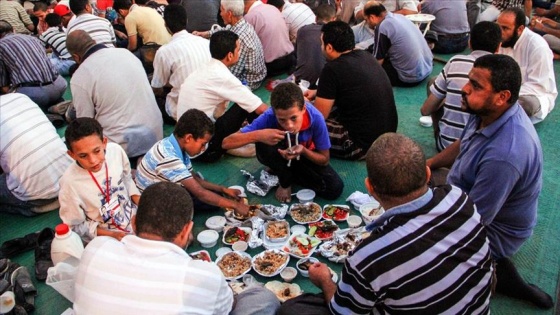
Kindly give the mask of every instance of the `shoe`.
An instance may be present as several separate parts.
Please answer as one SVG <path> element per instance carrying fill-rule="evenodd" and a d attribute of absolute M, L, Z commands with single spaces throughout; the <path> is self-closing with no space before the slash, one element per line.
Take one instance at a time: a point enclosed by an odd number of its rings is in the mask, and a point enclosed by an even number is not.
<path fill-rule="evenodd" d="M 4 257 L 5 258 L 12 258 L 24 252 L 34 248 L 36 246 L 38 235 L 39 237 L 39 232 L 31 233 L 23 237 L 18 238 L 10 240 L 4 242 L 0 248 L 0 258 Z"/>
<path fill-rule="evenodd" d="M 11 278 L 11 282 L 16 299 L 16 304 L 22 306 L 26 312 L 32 312 L 35 308 L 34 303 L 34 299 L 37 294 L 37 291 L 32 281 L 29 273 L 26 267 L 22 266 L 17 269 L 12 273 Z"/>
<path fill-rule="evenodd" d="M 65 122 L 65 118 L 64 120 L 63 116 L 56 114 L 46 114 L 46 115 L 49 120 L 53 125 L 55 128 L 59 128 L 63 126 L 64 126 Z"/>
<path fill-rule="evenodd" d="M 51 243 L 55 236 L 54 230 L 51 228 L 46 228 L 41 231 L 37 240 L 37 244 L 35 248 L 35 275 L 37 280 L 41 281 L 45 281 L 47 277 L 48 272 L 48 268 L 53 267 L 53 263 L 51 257 Z"/>
<path fill-rule="evenodd" d="M 1 259 L 0 260 L 0 279 L 2 279 L 5 272 L 8 270 L 10 262 L 12 262 L 7 258 L 3 258 Z"/>
<path fill-rule="evenodd" d="M 67 123 L 71 123 L 73 121 L 77 118 L 76 113 L 75 106 L 74 108 L 73 103 L 71 103 L 64 116 Z"/>
<path fill-rule="evenodd" d="M 28 315 L 28 313 L 24 308 L 24 307 L 20 305 L 16 305 L 12 310 L 11 315 Z"/>
<path fill-rule="evenodd" d="M 9 291 L 11 287 L 10 282 L 4 279 L 0 279 L 0 295 L 7 291 Z"/>
<path fill-rule="evenodd" d="M 16 270 L 21 266 L 17 263 L 11 262 L 9 262 L 7 270 L 3 273 L 1 279 L 3 279 L 11 283 L 11 276 L 15 270 Z"/>
<path fill-rule="evenodd" d="M 65 115 L 68 109 L 72 104 L 72 100 L 67 100 L 69 101 L 64 101 L 57 104 L 49 107 L 48 110 L 49 113 L 53 114 L 57 114 L 63 116 Z"/>

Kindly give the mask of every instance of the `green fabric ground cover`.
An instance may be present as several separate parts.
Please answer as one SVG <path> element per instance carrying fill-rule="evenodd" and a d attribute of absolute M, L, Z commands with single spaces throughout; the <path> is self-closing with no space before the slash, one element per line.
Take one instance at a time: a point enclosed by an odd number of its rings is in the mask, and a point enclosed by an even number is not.
<path fill-rule="evenodd" d="M 556 109 L 541 123 L 536 126 L 542 144 L 544 157 L 543 190 L 539 199 L 538 222 L 533 235 L 513 258 L 518 270 L 528 282 L 537 284 L 554 297 L 558 305 L 557 289 L 560 270 L 560 231 L 558 223 L 560 219 L 560 212 L 556 210 L 560 194 L 560 154 L 557 149 L 560 132 L 558 125 L 560 118 L 560 112 Z M 425 98 L 426 93 L 425 84 L 412 88 L 394 88 L 399 118 L 398 132 L 403 133 L 415 140 L 424 148 L 427 157 L 436 153 L 431 128 L 421 127 L 418 122 L 420 107 Z M 244 159 L 227 156 L 217 163 L 213 164 L 194 163 L 196 170 L 201 172 L 208 180 L 224 185 L 245 185 L 246 180 L 238 170 L 243 169 L 257 175 L 263 167 L 254 159 Z M 0 243 L 49 226 L 53 227 L 60 222 L 57 211 L 32 218 L 28 218 L 0 213 Z M 356 190 L 364 192 L 363 180 L 366 175 L 365 162 L 352 162 L 332 159 L 331 163 L 345 181 L 344 192 L 334 203 L 345 203 L 346 197 Z M 34 280 L 40 294 L 36 298 L 36 310 L 34 314 L 59 314 L 72 305 L 68 301 L 51 288 Z M 495 314 L 555 314 L 554 310 L 543 311 L 524 302 L 514 300 L 497 294 L 491 300 L 491 311 Z M 14 261 L 26 266 L 33 272 L 34 255 L 31 251 L 15 257 Z M 204 229 L 205 218 L 221 213 L 196 213 L 194 235 Z M 271 191 L 265 198 L 249 194 L 249 203 L 277 204 Z M 307 292 L 319 292 L 308 279 L 298 275 L 295 281 Z M 255 93 L 269 104 L 269 92 L 262 88 Z M 332 269 L 340 273 L 342 265 L 328 262 Z M 438 74 L 443 65 L 436 62 L 432 75 Z M 223 246 L 219 244 L 208 250 L 214 260 L 216 249 Z M 196 241 L 188 250 L 190 252 L 202 249 Z M 257 280 L 264 282 L 271 280 L 281 280 L 279 276 L 270 279 L 256 276 Z M 262 251 L 263 247 L 247 251 L 253 255 Z M 166 135 L 171 133 L 173 127 L 167 126 L 164 129 Z M 560 64 L 555 63 L 555 72 L 560 74 Z M 323 206 L 327 201 L 317 198 L 316 202 Z M 289 265 L 295 266 L 296 259 L 292 258 Z M 64 98 L 71 99 L 68 91 Z M 324 258 L 319 257 L 320 261 L 327 262 Z M 63 127 L 58 132 L 63 135 Z M 294 191 L 300 188 L 296 186 Z"/>

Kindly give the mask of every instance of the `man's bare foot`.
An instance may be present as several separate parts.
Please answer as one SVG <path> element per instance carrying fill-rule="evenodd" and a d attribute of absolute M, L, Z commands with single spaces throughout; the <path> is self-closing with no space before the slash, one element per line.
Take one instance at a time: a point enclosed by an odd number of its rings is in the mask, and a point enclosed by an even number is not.
<path fill-rule="evenodd" d="M 276 193 L 275 195 L 278 201 L 283 202 L 291 202 L 291 186 L 284 188 L 280 186 L 279 186 L 276 191 Z"/>

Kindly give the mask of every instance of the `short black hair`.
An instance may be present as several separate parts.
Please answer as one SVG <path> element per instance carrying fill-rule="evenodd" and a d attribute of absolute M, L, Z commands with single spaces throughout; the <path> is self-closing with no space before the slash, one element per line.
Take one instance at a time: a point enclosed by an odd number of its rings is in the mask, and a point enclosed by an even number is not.
<path fill-rule="evenodd" d="M 490 81 L 494 92 L 498 92 L 508 90 L 512 94 L 508 103 L 513 104 L 518 100 L 522 79 L 520 67 L 512 57 L 506 55 L 496 54 L 490 54 L 488 55 L 482 56 L 476 59 L 472 68 L 480 68 L 489 70 L 491 74 Z"/>
<path fill-rule="evenodd" d="M 336 14 L 336 10 L 331 5 L 324 3 L 318 6 L 314 11 L 316 18 L 317 21 L 330 21 Z"/>
<path fill-rule="evenodd" d="M 268 0 L 267 3 L 275 7 L 280 10 L 281 10 L 285 3 L 285 1 L 283 0 Z"/>
<path fill-rule="evenodd" d="M 368 178 L 376 193 L 381 199 L 390 198 L 398 198 L 403 197 L 425 186 L 427 182 L 426 159 L 421 147 L 411 139 L 401 134 L 393 133 L 385 133 L 378 138 L 371 146 L 368 151 L 366 157 L 366 162 Z"/>
<path fill-rule="evenodd" d="M 61 26 L 62 19 L 58 14 L 52 13 L 50 13 L 45 16 L 45 21 L 49 27 L 54 27 Z"/>
<path fill-rule="evenodd" d="M 198 139 L 202 138 L 207 134 L 213 135 L 214 131 L 214 125 L 212 121 L 205 113 L 197 109 L 190 109 L 183 113 L 180 117 L 174 129 L 173 134 L 177 137 L 181 138 L 188 134 L 192 135 L 194 139 Z"/>
<path fill-rule="evenodd" d="M 48 5 L 46 3 L 42 2 L 37 2 L 34 4 L 33 11 L 33 12 L 42 11 L 47 11 L 48 9 Z"/>
<path fill-rule="evenodd" d="M 165 7 L 164 14 L 163 19 L 164 17 L 165 24 L 173 34 L 181 31 L 186 29 L 187 19 L 187 14 L 185 9 L 182 5 L 174 4 L 170 4 Z"/>
<path fill-rule="evenodd" d="M 526 17 L 525 13 L 521 8 L 515 7 L 510 7 L 508 8 L 503 10 L 500 15 L 509 14 L 513 14 L 515 17 L 515 28 L 517 29 L 521 26 L 525 26 L 526 24 Z"/>
<path fill-rule="evenodd" d="M 223 30 L 215 33 L 211 36 L 209 45 L 212 58 L 219 60 L 224 59 L 230 52 L 234 53 L 236 47 L 236 43 L 239 37 L 236 33 L 228 30 Z"/>
<path fill-rule="evenodd" d="M 323 40 L 324 46 L 330 44 L 334 50 L 340 53 L 345 51 L 352 50 L 355 45 L 355 41 L 354 34 L 350 26 L 346 23 L 342 21 L 332 21 L 324 25 L 323 24 L 321 31 L 323 35 Z"/>
<path fill-rule="evenodd" d="M 72 151 L 71 145 L 75 142 L 92 135 L 98 135 L 101 140 L 103 140 L 103 129 L 99 122 L 92 118 L 86 117 L 82 117 L 76 119 L 70 123 L 67 127 L 65 131 L 65 140 L 66 146 L 68 150 Z"/>
<path fill-rule="evenodd" d="M 89 0 L 70 0 L 69 2 L 69 6 L 71 10 L 74 14 L 75 15 L 79 14 L 85 11 L 86 7 L 89 3 Z"/>
<path fill-rule="evenodd" d="M 187 191 L 179 185 L 169 182 L 159 182 L 147 187 L 142 193 L 138 207 L 135 220 L 136 234 L 151 234 L 159 236 L 165 241 L 172 242 L 188 223 L 192 221 L 193 215 L 193 204 L 192 199 Z"/>
<path fill-rule="evenodd" d="M 481 50 L 486 51 L 492 53 L 496 52 L 502 39 L 501 34 L 501 29 L 496 23 L 487 21 L 481 21 L 473 26 L 470 36 L 470 42 L 472 50 Z"/>
<path fill-rule="evenodd" d="M 276 86 L 272 92 L 270 97 L 271 103 L 271 107 L 275 110 L 279 109 L 286 110 L 296 106 L 301 110 L 304 105 L 304 99 L 302 91 L 299 86 L 293 83 L 288 82 L 286 83 L 282 83 Z"/>
<path fill-rule="evenodd" d="M 150 1 L 152 0 L 135 0 L 135 3 L 138 5 L 145 5 Z"/>
<path fill-rule="evenodd" d="M 366 16 L 373 15 L 377 17 L 381 16 L 382 13 L 387 11 L 383 4 L 382 4 L 378 2 L 373 2 L 375 3 L 369 3 L 364 6 L 363 11 L 363 15 Z"/>
<path fill-rule="evenodd" d="M 132 4 L 133 3 L 129 0 L 114 0 L 113 7 L 114 10 L 118 12 L 118 11 L 122 9 L 125 10 L 129 10 Z"/>
<path fill-rule="evenodd" d="M 0 20 L 0 37 L 1 37 L 8 33 L 13 33 L 13 27 L 10 23 L 5 20 Z"/>

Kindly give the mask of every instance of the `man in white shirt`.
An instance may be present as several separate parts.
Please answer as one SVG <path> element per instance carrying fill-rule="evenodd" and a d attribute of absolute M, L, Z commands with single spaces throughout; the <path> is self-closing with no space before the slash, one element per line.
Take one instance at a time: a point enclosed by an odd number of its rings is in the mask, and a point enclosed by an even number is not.
<path fill-rule="evenodd" d="M 283 0 L 269 0 L 267 3 L 274 6 L 279 9 L 283 16 L 289 31 L 289 35 L 291 42 L 295 44 L 297 37 L 297 33 L 300 28 L 306 25 L 312 24 L 316 22 L 316 17 L 313 11 L 306 4 L 302 3 L 294 3 L 286 2 Z"/>
<path fill-rule="evenodd" d="M 507 8 L 498 16 L 497 23 L 502 31 L 502 45 L 498 53 L 508 55 L 514 58 L 521 68 L 522 82 L 519 98 L 519 102 L 533 123 L 537 123 L 545 119 L 548 114 L 554 109 L 557 93 L 553 63 L 553 54 L 545 40 L 539 35 L 525 27 L 525 12 L 519 8 Z"/>
<path fill-rule="evenodd" d="M 120 241 L 113 238 L 102 236 L 95 238 L 86 248 L 81 258 L 75 285 L 75 298 L 73 307 L 76 314 L 206 314 L 266 314 L 274 314 L 279 305 L 279 301 L 272 292 L 259 286 L 253 286 L 234 297 L 220 269 L 213 263 L 200 260 L 193 260 L 185 251 L 192 238 L 193 224 L 193 203 L 187 191 L 178 185 L 170 182 L 160 182 L 149 187 L 143 192 L 136 215 L 132 220 L 132 225 L 136 235 L 127 235 Z"/>
<path fill-rule="evenodd" d="M 197 157 L 197 161 L 213 162 L 220 158 L 225 152 L 222 148 L 222 140 L 231 134 L 238 131 L 246 119 L 251 121 L 258 115 L 265 111 L 268 107 L 259 97 L 255 95 L 234 76 L 228 68 L 236 64 L 239 59 L 240 49 L 240 41 L 238 35 L 231 31 L 218 31 L 212 35 L 210 41 L 210 53 L 213 57 L 205 66 L 200 68 L 187 77 L 180 89 L 177 110 L 178 118 L 189 109 L 197 109 L 203 111 L 209 118 L 215 122 L 215 131 L 206 151 L 201 156 Z M 230 101 L 235 103 L 229 109 L 225 110 Z"/>
<path fill-rule="evenodd" d="M 187 21 L 187 15 L 185 10 L 181 5 L 175 4 L 170 4 L 165 9 L 164 21 L 166 26 L 173 34 L 171 41 L 167 44 L 163 45 L 156 53 L 154 61 L 154 71 L 151 83 L 153 89 L 165 122 L 173 125 L 180 115 L 177 115 L 177 104 L 181 85 L 188 76 L 197 69 L 209 62 L 211 59 L 209 48 L 209 41 L 201 37 L 190 34 L 185 28 Z M 166 89 L 169 93 L 164 93 Z"/>
<path fill-rule="evenodd" d="M 66 153 L 66 147 L 53 126 L 39 107 L 27 95 L 16 93 L 0 95 L 0 131 L 0 166 L 4 173 L 0 175 L 0 211 L 30 216 L 58 208 L 59 179 L 72 161 Z"/>
<path fill-rule="evenodd" d="M 387 11 L 392 13 L 405 15 L 414 14 L 418 14 L 418 2 L 415 0 L 380 0 L 379 2 L 385 7 Z M 360 20 L 364 19 L 364 14 L 363 9 L 365 5 L 369 0 L 363 0 L 359 5 L 355 7 L 354 12 L 356 19 Z"/>

